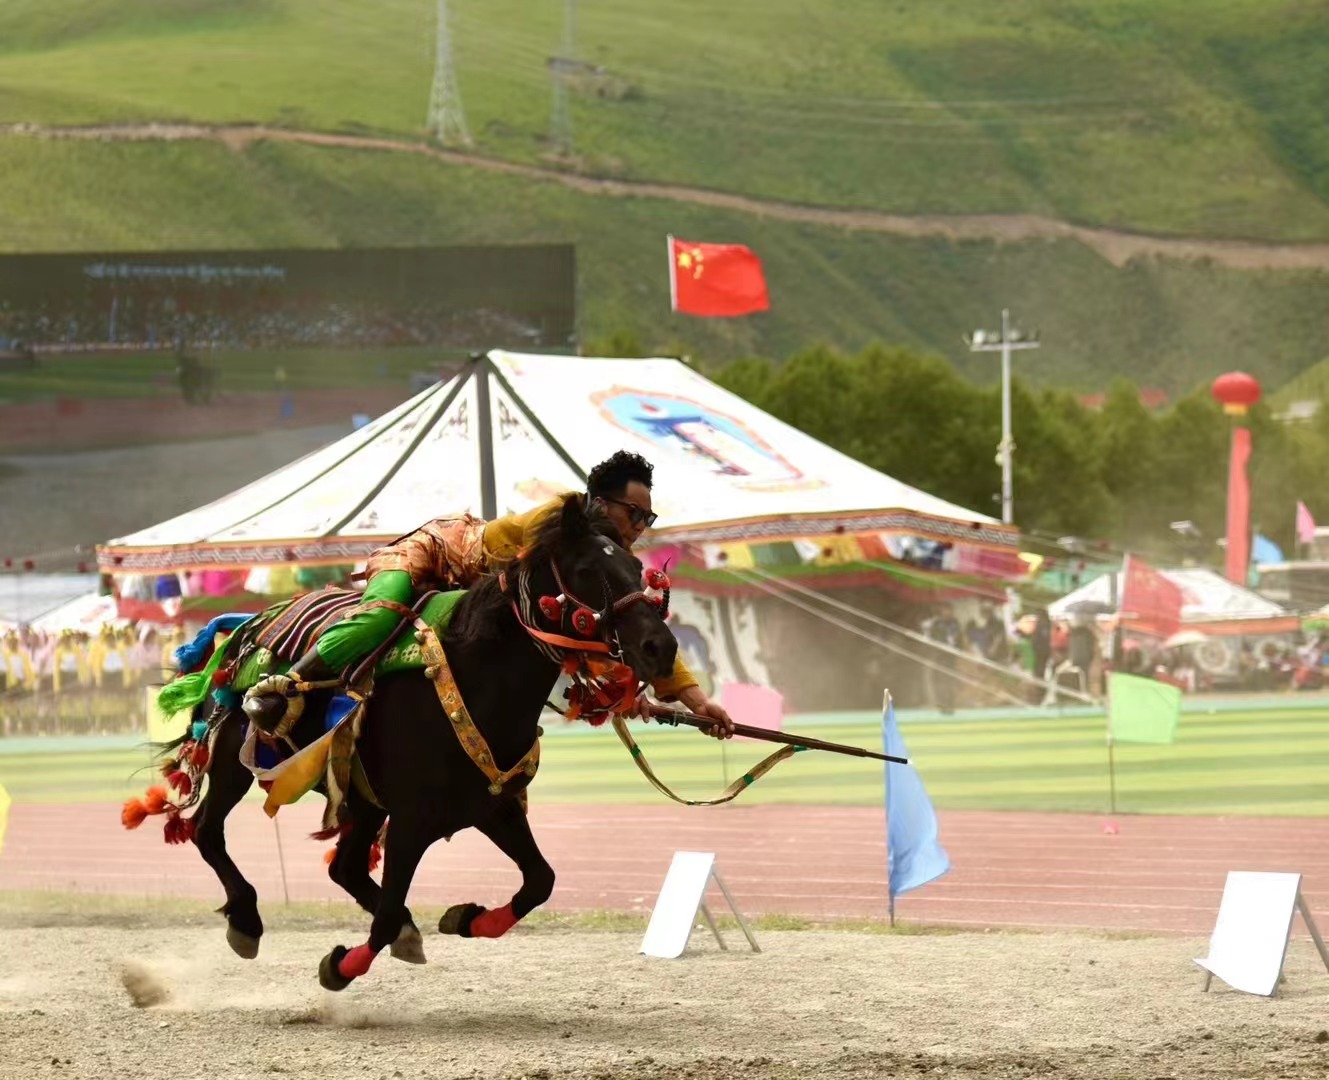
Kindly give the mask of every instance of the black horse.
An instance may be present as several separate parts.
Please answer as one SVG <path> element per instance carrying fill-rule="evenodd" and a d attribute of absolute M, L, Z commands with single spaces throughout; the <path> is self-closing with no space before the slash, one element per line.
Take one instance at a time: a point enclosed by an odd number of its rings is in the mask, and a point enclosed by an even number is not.
<path fill-rule="evenodd" d="M 521 869 L 523 883 L 507 907 L 490 912 L 475 904 L 456 905 L 440 923 L 440 931 L 470 936 L 497 936 L 550 897 L 556 876 L 535 843 L 519 795 L 530 779 L 523 772 L 492 795 L 489 781 L 467 755 L 442 708 L 432 682 L 417 671 L 380 678 L 367 706 L 357 753 L 377 806 L 352 785 L 345 794 L 351 825 L 338 844 L 329 875 L 374 917 L 368 942 L 349 951 L 339 945 L 320 962 L 320 982 L 338 991 L 363 972 L 386 945 L 397 958 L 424 963 L 422 942 L 405 902 L 416 866 L 430 845 L 472 825 L 487 836 Z M 656 605 L 643 601 L 641 563 L 620 545 L 609 520 L 587 512 L 580 497 L 570 497 L 544 527 L 537 543 L 503 574 L 486 577 L 461 600 L 442 643 L 462 698 L 500 770 L 514 767 L 532 746 L 543 707 L 560 673 L 560 660 L 573 642 L 560 645 L 538 640 L 530 631 L 561 635 L 569 621 L 567 609 L 555 621 L 541 617 L 537 598 L 562 594 L 602 605 L 590 633 L 610 647 L 643 683 L 672 671 L 677 646 Z M 228 942 L 241 957 L 255 957 L 263 930 L 255 891 L 226 852 L 223 821 L 249 788 L 254 777 L 239 759 L 244 717 L 237 707 L 216 720 L 208 787 L 194 819 L 194 841 L 225 887 Z M 313 695 L 292 736 L 302 748 L 323 732 Z M 369 875 L 369 850 L 388 817 L 381 888 Z"/>

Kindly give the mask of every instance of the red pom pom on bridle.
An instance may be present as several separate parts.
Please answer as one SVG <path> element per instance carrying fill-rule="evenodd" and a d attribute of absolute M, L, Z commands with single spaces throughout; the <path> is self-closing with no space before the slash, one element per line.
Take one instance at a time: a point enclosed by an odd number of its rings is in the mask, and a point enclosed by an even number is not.
<path fill-rule="evenodd" d="M 556 597 L 547 595 L 540 598 L 539 607 L 541 613 L 546 619 L 556 622 L 561 621 L 564 599 L 562 595 Z"/>
<path fill-rule="evenodd" d="M 596 633 L 599 618 L 597 614 L 585 608 L 579 608 L 572 615 L 572 625 L 574 630 L 583 636 L 590 637 Z"/>
<path fill-rule="evenodd" d="M 645 578 L 645 583 L 648 588 L 659 590 L 667 590 L 670 586 L 670 581 L 668 575 L 662 570 L 658 568 L 652 568 L 646 571 Z"/>

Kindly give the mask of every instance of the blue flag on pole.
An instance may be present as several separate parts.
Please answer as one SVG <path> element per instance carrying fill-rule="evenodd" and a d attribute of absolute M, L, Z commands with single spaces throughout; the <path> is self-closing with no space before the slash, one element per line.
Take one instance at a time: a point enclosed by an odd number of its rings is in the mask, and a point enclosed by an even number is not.
<path fill-rule="evenodd" d="M 914 766 L 886 763 L 886 805 L 888 832 L 888 869 L 889 889 L 892 898 L 936 879 L 950 869 L 949 857 L 938 841 L 938 824 L 936 814 L 919 775 Z M 883 751 L 890 756 L 909 757 L 895 718 L 893 704 L 888 694 L 883 717 Z"/>

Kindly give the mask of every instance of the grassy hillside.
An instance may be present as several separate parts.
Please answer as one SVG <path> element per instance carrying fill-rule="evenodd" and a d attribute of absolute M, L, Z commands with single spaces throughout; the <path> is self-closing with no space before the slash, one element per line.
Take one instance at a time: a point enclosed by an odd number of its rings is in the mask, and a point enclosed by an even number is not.
<path fill-rule="evenodd" d="M 580 165 L 593 172 L 679 182 L 805 202 L 919 213 L 1031 212 L 1159 233 L 1301 239 L 1329 236 L 1329 139 L 1321 108 L 1329 93 L 1329 25 L 1316 6 L 1293 0 L 958 0 L 896 6 L 865 0 L 809 5 L 799 0 L 617 0 L 578 4 L 576 55 L 605 70 L 577 81 L 571 113 Z M 255 121 L 323 129 L 419 135 L 424 124 L 433 60 L 434 0 L 9 0 L 0 7 L 0 120 L 70 123 L 147 120 Z M 503 0 L 452 0 L 456 64 L 467 116 L 481 152 L 526 161 L 545 154 L 550 110 L 549 56 L 560 53 L 564 4 Z"/>
<path fill-rule="evenodd" d="M 631 329 L 648 349 L 688 349 L 710 360 L 756 352 L 779 357 L 819 339 L 853 349 L 877 338 L 941 351 L 977 378 L 995 378 L 996 362 L 967 353 L 960 334 L 993 321 L 1004 304 L 1042 329 L 1046 345 L 1019 369 L 1029 379 L 1090 387 L 1105 386 L 1118 373 L 1179 391 L 1232 365 L 1247 368 L 1276 385 L 1323 356 L 1322 317 L 1329 300 L 1329 276 L 1311 272 L 1226 270 L 1203 264 L 1149 261 L 1118 269 L 1079 244 L 1061 240 L 1006 244 L 903 238 L 764 219 L 733 211 L 648 199 L 582 195 L 560 185 L 450 166 L 413 156 L 261 143 L 239 152 L 208 142 L 142 144 L 61 142 L 1 136 L 0 248 L 9 251 L 277 246 L 345 246 L 572 241 L 577 244 L 583 341 Z M 663 238 L 667 232 L 748 242 L 763 254 L 772 292 L 772 312 L 742 320 L 695 320 L 669 313 Z M 0 376 L 0 398 L 11 396 Z"/>
<path fill-rule="evenodd" d="M 1297 240 L 1329 237 L 1329 138 L 1318 110 L 1329 92 L 1329 23 L 1292 0 L 971 0 L 888 7 L 866 0 L 811 7 L 795 0 L 620 2 L 579 4 L 576 53 L 604 70 L 577 80 L 571 105 L 577 158 L 564 166 L 596 175 L 668 181 L 802 203 L 912 213 L 1024 213 L 1164 234 Z M 1020 368 L 1028 378 L 1098 389 L 1120 373 L 1177 392 L 1236 365 L 1277 386 L 1321 358 L 1329 273 L 1224 270 L 1209 264 L 1140 260 L 1121 270 L 1071 241 L 955 242 L 864 233 L 661 200 L 593 197 L 557 185 L 400 155 L 268 144 L 233 150 L 216 143 L 68 143 L 0 133 L 0 249 L 13 251 L 567 241 L 578 244 L 583 342 L 627 331 L 649 349 L 687 350 L 716 361 L 753 352 L 781 356 L 819 339 L 852 349 L 878 338 L 943 352 L 977 379 L 993 378 L 997 365 L 966 353 L 959 335 L 994 320 L 1003 305 L 1042 329 L 1046 347 Z M 434 3 L 429 0 L 8 0 L 0 6 L 0 123 L 233 122 L 420 138 L 433 66 Z M 561 50 L 563 4 L 451 0 L 458 77 L 478 154 L 548 163 L 549 57 Z M 751 243 L 765 259 L 774 302 L 771 314 L 740 320 L 688 320 L 667 312 L 663 234 Z M 25 394 L 0 379 L 0 399 Z"/>
<path fill-rule="evenodd" d="M 1329 762 L 1329 736 L 1314 709 L 1184 715 L 1177 742 L 1169 746 L 1120 745 L 1116 748 L 1118 808 L 1123 812 L 1230 814 L 1320 815 L 1329 810 L 1329 791 L 1321 781 Z M 1107 811 L 1108 785 L 1103 717 L 1040 718 L 904 723 L 904 732 L 911 753 L 938 808 Z M 660 803 L 662 799 L 637 771 L 611 732 L 580 727 L 553 730 L 543 743 L 542 764 L 532 797 L 542 803 Z M 134 773 L 145 761 L 141 750 L 87 750 L 76 752 L 11 752 L 0 745 L 0 779 L 17 802 L 111 801 L 138 794 L 155 779 L 148 772 Z M 856 759 L 809 752 L 782 765 L 739 798 L 740 803 L 780 803 L 881 805 L 882 766 Z M 766 753 L 759 745 L 739 742 L 719 746 L 690 732 L 648 728 L 639 734 L 642 748 L 659 776 L 686 797 L 709 798 Z M 824 726 L 789 717 L 787 729 L 872 749 L 880 743 L 880 717 L 843 713 Z"/>

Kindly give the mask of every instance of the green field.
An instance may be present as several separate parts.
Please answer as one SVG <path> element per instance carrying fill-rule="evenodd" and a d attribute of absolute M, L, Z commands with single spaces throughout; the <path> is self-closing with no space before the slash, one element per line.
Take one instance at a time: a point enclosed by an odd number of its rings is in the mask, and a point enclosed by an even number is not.
<path fill-rule="evenodd" d="M 1121 812 L 1268 815 L 1320 815 L 1329 813 L 1329 721 L 1320 709 L 1186 714 L 1176 743 L 1168 746 L 1119 745 L 1116 749 L 1118 808 Z M 1105 812 L 1108 792 L 1102 717 L 1042 717 L 1016 719 L 921 721 L 902 725 L 910 750 L 938 808 Z M 531 795 L 540 802 L 611 804 L 663 802 L 635 769 L 611 731 L 583 729 L 555 731 L 545 740 L 541 771 Z M 4 752 L 0 743 L 0 779 L 16 801 L 45 802 L 116 800 L 141 792 L 152 779 L 149 774 L 131 775 L 143 762 L 143 754 L 129 750 L 35 753 Z M 810 752 L 783 764 L 739 798 L 739 803 L 878 805 L 882 797 L 882 772 L 877 763 Z M 639 741 L 659 776 L 686 797 L 711 797 L 763 754 L 753 743 L 716 744 L 692 732 L 648 728 Z M 804 717 L 801 727 L 816 737 L 874 748 L 880 745 L 878 716 Z M 787 727 L 799 731 L 800 718 L 792 717 Z"/>
<path fill-rule="evenodd" d="M 1329 95 L 1329 26 L 1314 6 L 1287 0 L 964 0 L 886 7 L 871 0 L 847 0 L 813 9 L 798 0 L 714 4 L 698 0 L 622 0 L 579 5 L 576 56 L 605 70 L 574 83 L 571 108 L 576 147 L 587 169 L 815 203 L 954 213 L 1038 211 L 1069 219 L 1158 232 L 1299 239 L 1329 236 L 1329 143 L 1316 102 Z M 423 0 L 9 0 L 0 9 L 0 117 L 63 124 L 138 120 L 276 123 L 284 126 L 416 136 L 424 127 L 433 59 L 434 2 Z M 561 51 L 563 5 L 504 0 L 452 0 L 453 38 L 460 90 L 479 148 L 494 156 L 533 161 L 545 152 L 551 104 L 547 58 Z"/>
<path fill-rule="evenodd" d="M 595 176 L 667 181 L 800 203 L 907 213 L 1040 213 L 1057 219 L 1167 234 L 1297 241 L 1329 237 L 1329 138 L 1315 108 L 1329 89 L 1329 22 L 1292 0 L 1067 0 L 991 0 L 890 7 L 859 0 L 812 8 L 795 0 L 719 5 L 692 0 L 625 0 L 578 10 L 578 55 L 606 71 L 576 86 L 571 105 L 579 171 Z M 1329 301 L 1329 275 L 1144 260 L 1120 269 L 1077 243 L 921 240 L 792 222 L 662 199 L 614 198 L 399 154 L 267 144 L 57 142 L 0 134 L 0 251 L 575 242 L 583 344 L 626 330 L 650 350 L 688 351 L 710 361 L 757 353 L 779 357 L 819 339 L 853 350 L 876 339 L 940 350 L 978 378 L 993 379 L 997 365 L 967 353 L 959 337 L 1006 306 L 1042 329 L 1045 349 L 1021 369 L 1030 379 L 1098 389 L 1119 374 L 1179 392 L 1229 366 L 1251 371 L 1275 387 L 1325 356 L 1320 313 Z M 0 7 L 0 122 L 91 123 L 197 120 L 421 138 L 432 66 L 434 4 L 428 0 L 11 0 Z M 563 6 L 453 0 L 458 81 L 479 155 L 526 162 L 546 161 L 550 95 L 546 58 L 559 50 Z M 662 240 L 667 231 L 691 238 L 748 242 L 763 255 L 772 292 L 772 312 L 742 320 L 691 320 L 669 314 Z"/>
<path fill-rule="evenodd" d="M 1310 272 L 1228 270 L 1204 264 L 1149 261 L 1118 269 L 1076 242 L 1008 243 L 896 237 L 756 218 L 738 212 L 655 199 L 618 199 L 573 192 L 559 185 L 447 166 L 410 156 L 266 144 L 237 153 L 214 144 L 139 145 L 54 143 L 0 137 L 0 218 L 12 224 L 0 235 L 0 250 L 181 249 L 268 246 L 346 247 L 433 244 L 573 242 L 577 248 L 580 337 L 591 348 L 601 336 L 627 328 L 650 350 L 693 353 L 705 362 L 756 353 L 782 357 L 817 339 L 856 349 L 877 339 L 938 350 L 975 378 L 993 381 L 999 364 L 964 349 L 961 332 L 989 322 L 1005 303 L 1039 324 L 1047 347 L 1019 369 L 1028 380 L 1094 388 L 1120 374 L 1180 392 L 1227 366 L 1241 367 L 1275 386 L 1325 355 L 1319 314 L 1329 303 L 1329 275 Z M 772 294 L 771 312 L 741 320 L 692 320 L 669 312 L 663 237 L 670 231 L 682 236 L 742 240 L 761 252 Z M 2 376 L 0 398 L 8 397 L 11 376 Z"/>

